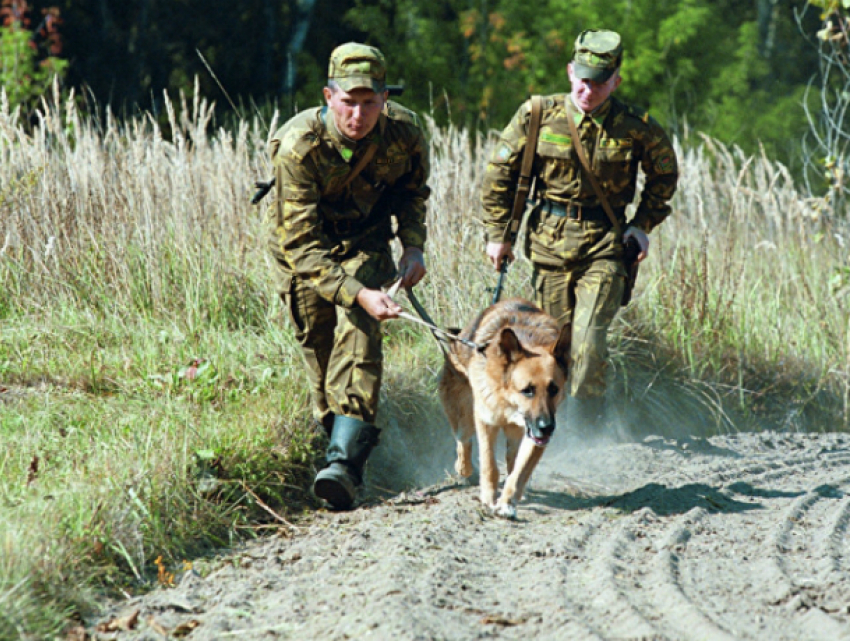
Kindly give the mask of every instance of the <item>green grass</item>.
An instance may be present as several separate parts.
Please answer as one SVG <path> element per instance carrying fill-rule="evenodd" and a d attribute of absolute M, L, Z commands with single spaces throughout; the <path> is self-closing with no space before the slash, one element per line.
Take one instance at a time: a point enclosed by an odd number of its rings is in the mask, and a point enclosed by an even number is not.
<path fill-rule="evenodd" d="M 134 593 L 157 584 L 158 556 L 168 570 L 274 526 L 316 506 L 306 491 L 318 455 L 300 353 L 275 292 L 274 271 L 265 250 L 262 217 L 271 200 L 251 208 L 252 181 L 269 176 L 264 142 L 272 123 L 243 122 L 235 133 L 214 128 L 207 103 L 198 99 L 171 112 L 171 142 L 146 119 L 95 126 L 68 105 L 51 107 L 40 126 L 28 133 L 15 114 L 0 114 L 0 388 L 0 640 L 58 638 L 75 612 L 91 612 L 104 594 Z M 710 139 L 690 140 L 681 154 L 683 174 L 672 217 L 652 237 L 651 257 L 642 267 L 635 302 L 618 317 L 611 336 L 611 368 L 624 402 L 663 432 L 664 416 L 682 407 L 705 415 L 703 435 L 731 429 L 847 430 L 850 385 L 848 227 L 825 203 L 798 193 L 784 168 L 765 158 L 749 158 Z M 478 197 L 489 140 L 435 127 L 427 277 L 417 296 L 442 326 L 460 326 L 489 302 L 496 276 L 484 260 Z M 439 421 L 434 386 L 442 355 L 427 330 L 402 322 L 387 324 L 387 360 L 382 425 Z M 530 265 L 522 258 L 511 269 L 505 295 L 529 295 Z"/>

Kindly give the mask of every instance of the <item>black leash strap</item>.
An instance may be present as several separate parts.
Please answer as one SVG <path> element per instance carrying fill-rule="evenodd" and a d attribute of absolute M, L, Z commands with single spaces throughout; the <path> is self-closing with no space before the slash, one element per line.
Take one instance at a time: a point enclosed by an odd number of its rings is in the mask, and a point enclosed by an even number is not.
<path fill-rule="evenodd" d="M 499 275 L 497 283 L 491 303 L 491 305 L 495 305 L 500 299 L 504 284 L 504 282 L 509 266 L 510 262 L 506 256 L 502 258 L 499 271 Z"/>

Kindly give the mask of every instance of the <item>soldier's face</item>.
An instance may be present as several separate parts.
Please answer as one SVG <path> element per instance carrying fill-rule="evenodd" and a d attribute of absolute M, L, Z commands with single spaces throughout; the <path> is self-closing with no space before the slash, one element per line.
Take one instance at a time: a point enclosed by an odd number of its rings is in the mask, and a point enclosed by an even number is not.
<path fill-rule="evenodd" d="M 591 112 L 604 103 L 615 89 L 619 86 L 621 79 L 618 71 L 614 72 L 610 78 L 604 82 L 597 82 L 592 80 L 580 78 L 574 74 L 572 63 L 567 66 L 568 75 L 570 79 L 572 88 L 571 93 L 574 103 L 585 112 Z"/>
<path fill-rule="evenodd" d="M 341 133 L 352 140 L 360 140 L 370 133 L 377 123 L 381 112 L 387 99 L 387 93 L 379 94 L 369 89 L 359 88 L 346 92 L 339 88 L 333 89 L 325 86 L 324 95 L 328 106 L 334 117 L 336 126 Z"/>

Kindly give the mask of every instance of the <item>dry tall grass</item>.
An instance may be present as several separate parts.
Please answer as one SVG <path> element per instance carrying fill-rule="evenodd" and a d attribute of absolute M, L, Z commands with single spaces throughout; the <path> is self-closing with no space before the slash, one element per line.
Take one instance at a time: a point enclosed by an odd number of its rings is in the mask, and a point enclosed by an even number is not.
<path fill-rule="evenodd" d="M 234 505 L 210 506 L 185 472 L 216 455 L 215 464 L 258 490 L 270 484 L 268 470 L 291 464 L 310 449 L 301 435 L 308 404 L 299 374 L 297 350 L 274 293 L 260 219 L 271 198 L 256 209 L 249 204 L 253 181 L 270 175 L 265 146 L 275 123 L 241 121 L 233 132 L 214 123 L 212 106 L 199 96 L 166 103 L 165 125 L 146 115 L 122 122 L 106 113 L 101 122 L 80 114 L 72 101 L 53 96 L 31 128 L 4 101 L 0 105 L 0 389 L 0 435 L 7 445 L 0 455 L 0 560 L 0 628 L 14 620 L 22 637 L 56 629 L 65 610 L 89 598 L 63 581 L 142 579 L 157 554 L 185 550 L 193 537 L 222 544 L 250 498 L 246 492 Z M 785 168 L 763 157 L 748 157 L 713 140 L 699 138 L 679 149 L 683 176 L 672 216 L 653 236 L 650 260 L 643 265 L 635 302 L 620 315 L 611 338 L 615 369 L 645 391 L 662 372 L 685 382 L 719 409 L 766 420 L 776 429 L 846 429 L 850 415 L 850 327 L 848 321 L 847 223 L 822 202 L 799 193 Z M 419 289 L 420 300 L 443 326 L 459 326 L 489 302 L 496 276 L 484 260 L 478 202 L 485 159 L 493 139 L 431 124 L 433 197 L 430 205 L 429 278 Z M 425 330 L 401 322 L 390 325 L 387 385 L 394 390 L 389 415 L 434 412 L 433 398 L 424 411 L 417 404 L 431 394 L 440 352 Z M 521 258 L 510 270 L 506 294 L 528 295 L 529 263 Z M 215 365 L 192 382 L 183 375 L 187 360 L 202 355 Z M 282 438 L 288 454 L 273 451 Z"/>

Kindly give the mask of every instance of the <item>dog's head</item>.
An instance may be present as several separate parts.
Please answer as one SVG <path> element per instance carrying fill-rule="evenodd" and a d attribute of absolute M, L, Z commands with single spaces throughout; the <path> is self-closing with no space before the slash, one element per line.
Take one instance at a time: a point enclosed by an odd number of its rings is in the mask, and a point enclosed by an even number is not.
<path fill-rule="evenodd" d="M 513 329 L 505 326 L 486 348 L 487 366 L 494 369 L 490 374 L 500 374 L 502 381 L 502 393 L 513 411 L 512 422 L 524 427 L 528 438 L 541 447 L 547 445 L 556 427 L 556 410 L 564 395 L 566 381 L 569 369 L 571 328 L 566 324 L 561 330 L 558 339 L 548 347 L 524 346 Z"/>

